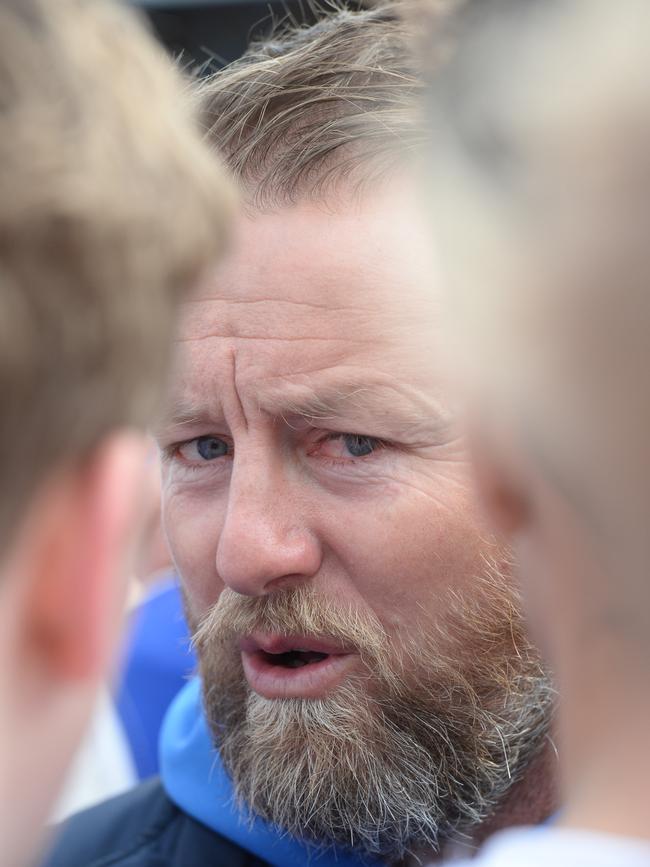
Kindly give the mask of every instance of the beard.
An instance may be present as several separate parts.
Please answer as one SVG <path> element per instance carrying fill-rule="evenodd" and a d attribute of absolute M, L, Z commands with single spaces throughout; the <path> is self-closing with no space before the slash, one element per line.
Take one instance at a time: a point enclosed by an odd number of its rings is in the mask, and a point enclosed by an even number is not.
<path fill-rule="evenodd" d="M 306 585 L 260 598 L 242 597 L 227 588 L 199 626 L 194 637 L 200 660 L 206 716 L 224 764 L 233 781 L 237 799 L 252 812 L 291 835 L 321 846 L 333 844 L 395 859 L 425 847 L 438 851 L 443 843 L 462 837 L 490 816 L 545 743 L 552 713 L 553 692 L 536 650 L 527 642 L 515 596 L 493 563 L 474 586 L 471 601 L 451 592 L 438 608 L 445 611 L 444 622 L 414 624 L 409 637 L 392 642 L 375 615 L 336 605 Z M 334 638 L 358 651 L 362 666 L 329 695 L 316 699 L 267 699 L 250 690 L 244 675 L 236 639 L 257 632 Z"/>

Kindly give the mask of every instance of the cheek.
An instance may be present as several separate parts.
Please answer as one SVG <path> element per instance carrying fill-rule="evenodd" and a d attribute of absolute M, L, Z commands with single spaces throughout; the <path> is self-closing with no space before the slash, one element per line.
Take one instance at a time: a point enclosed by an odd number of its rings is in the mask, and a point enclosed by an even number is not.
<path fill-rule="evenodd" d="M 492 547 L 472 495 L 459 490 L 449 491 L 447 498 L 427 496 L 419 491 L 407 491 L 397 489 L 377 503 L 364 503 L 363 508 L 346 510 L 345 524 L 330 532 L 338 535 L 338 544 L 333 544 L 357 592 L 391 632 L 412 628 L 415 622 L 436 620 L 445 614 L 443 601 L 451 588 L 466 591 L 485 569 L 482 555 Z"/>
<path fill-rule="evenodd" d="M 163 523 L 171 554 L 185 591 L 192 616 L 199 617 L 217 600 L 223 588 L 216 571 L 216 551 L 223 521 L 223 510 L 215 499 L 198 497 L 192 492 L 184 493 L 180 491 L 163 490 Z"/>

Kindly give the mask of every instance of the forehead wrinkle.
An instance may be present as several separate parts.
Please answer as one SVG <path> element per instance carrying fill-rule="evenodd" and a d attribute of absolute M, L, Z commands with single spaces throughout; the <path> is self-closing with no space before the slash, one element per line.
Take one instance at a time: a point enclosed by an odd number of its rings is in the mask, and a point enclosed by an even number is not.
<path fill-rule="evenodd" d="M 359 305 L 355 290 L 349 289 L 341 300 L 333 298 L 331 293 L 315 286 L 314 280 L 309 284 L 301 286 L 301 291 L 310 300 L 301 300 L 294 298 L 260 298 L 253 288 L 254 297 L 233 298 L 196 302 L 184 307 L 177 336 L 178 342 L 211 337 L 224 339 L 297 342 L 330 340 L 334 343 L 367 344 L 381 338 L 382 332 L 390 325 L 391 311 L 378 304 L 373 294 L 373 304 Z M 355 303 L 346 303 L 346 298 Z M 351 285 L 347 280 L 345 286 Z"/>
<path fill-rule="evenodd" d="M 241 335 L 234 335 L 226 333 L 210 333 L 181 338 L 177 337 L 174 342 L 180 344 L 205 341 L 210 339 L 219 340 L 226 339 L 233 342 L 240 341 L 269 341 L 287 343 L 294 343 L 310 341 L 317 342 L 357 344 L 376 344 L 376 339 L 366 339 L 346 337 L 324 337 L 320 335 L 285 336 L 280 337 L 263 334 Z"/>
<path fill-rule="evenodd" d="M 182 306 L 201 303 L 212 304 L 245 305 L 250 306 L 270 304 L 274 306 L 285 305 L 308 309 L 325 310 L 335 312 L 358 312 L 367 313 L 368 307 L 354 305 L 341 305 L 329 303 L 320 303 L 276 297 L 253 298 L 249 299 L 235 298 L 224 296 L 213 295 L 202 297 L 194 297 L 184 301 Z"/>

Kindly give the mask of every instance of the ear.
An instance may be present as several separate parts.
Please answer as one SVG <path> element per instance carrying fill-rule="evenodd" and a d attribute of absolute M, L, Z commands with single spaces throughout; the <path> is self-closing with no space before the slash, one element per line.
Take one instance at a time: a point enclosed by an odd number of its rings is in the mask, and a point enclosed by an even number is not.
<path fill-rule="evenodd" d="M 528 524 L 530 517 L 530 504 L 525 492 L 527 488 L 521 454 L 514 439 L 504 430 L 486 422 L 483 418 L 472 418 L 469 423 L 469 439 L 474 473 L 480 498 L 496 532 L 511 542 Z"/>
<path fill-rule="evenodd" d="M 108 437 L 81 463 L 67 467 L 51 477 L 37 497 L 23 527 L 14 562 L 22 587 L 19 632 L 14 633 L 21 645 L 17 649 L 20 658 L 31 663 L 32 674 L 40 670 L 51 688 L 66 682 L 99 680 L 106 672 L 122 611 L 130 570 L 128 555 L 137 533 L 140 507 L 140 484 L 147 446 L 143 436 L 122 432 Z"/>

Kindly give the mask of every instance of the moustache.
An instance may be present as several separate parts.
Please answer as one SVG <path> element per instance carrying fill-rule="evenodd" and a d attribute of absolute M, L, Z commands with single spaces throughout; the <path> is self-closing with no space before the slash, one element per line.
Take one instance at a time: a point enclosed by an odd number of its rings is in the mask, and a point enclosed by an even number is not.
<path fill-rule="evenodd" d="M 368 666 L 386 672 L 392 670 L 388 663 L 390 646 L 388 635 L 377 617 L 371 612 L 337 604 L 306 585 L 259 597 L 243 596 L 226 587 L 217 601 L 200 621 L 193 637 L 193 644 L 201 658 L 230 650 L 237 653 L 237 639 L 257 633 L 269 633 L 285 637 L 299 635 L 332 640 L 344 647 L 353 649 Z"/>

